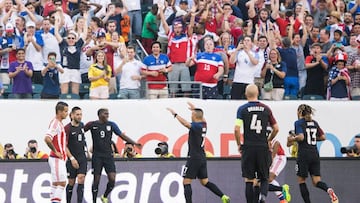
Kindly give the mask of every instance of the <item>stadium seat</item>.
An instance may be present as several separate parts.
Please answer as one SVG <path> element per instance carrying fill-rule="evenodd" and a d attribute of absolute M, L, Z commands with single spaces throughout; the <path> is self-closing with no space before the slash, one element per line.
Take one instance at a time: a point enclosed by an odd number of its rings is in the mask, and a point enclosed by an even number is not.
<path fill-rule="evenodd" d="M 62 94 L 60 95 L 60 99 L 80 99 L 80 96 L 78 94 L 74 94 L 71 93 L 67 94 Z"/>
<path fill-rule="evenodd" d="M 109 99 L 119 99 L 118 94 L 113 93 L 115 94 L 110 94 L 109 97 Z"/>
<path fill-rule="evenodd" d="M 3 95 L 6 99 L 11 92 L 12 94 L 12 85 L 10 84 L 3 84 L 4 91 Z"/>
<path fill-rule="evenodd" d="M 79 89 L 79 93 L 84 95 L 85 94 L 89 93 L 90 84 L 88 83 L 81 83 Z"/>
<path fill-rule="evenodd" d="M 303 95 L 302 100 L 324 100 L 324 97 L 320 95 Z"/>
<path fill-rule="evenodd" d="M 33 94 L 40 94 L 43 88 L 43 85 L 39 84 L 32 84 L 32 88 Z"/>
<path fill-rule="evenodd" d="M 284 95 L 283 101 L 284 100 L 298 100 L 298 97 L 295 95 Z"/>
<path fill-rule="evenodd" d="M 83 99 L 89 99 L 89 94 L 87 93 L 83 95 L 82 98 Z"/>
<path fill-rule="evenodd" d="M 358 96 L 352 96 L 352 98 L 350 99 L 355 100 L 360 100 L 360 95 Z"/>
<path fill-rule="evenodd" d="M 33 94 L 33 99 L 41 99 L 41 94 L 37 93 L 35 94 Z"/>
<path fill-rule="evenodd" d="M 2 95 L 0 95 L 0 99 L 4 99 L 4 96 Z"/>
<path fill-rule="evenodd" d="M 7 95 L 7 98 L 10 99 L 15 99 L 15 98 L 14 94 L 11 93 Z"/>

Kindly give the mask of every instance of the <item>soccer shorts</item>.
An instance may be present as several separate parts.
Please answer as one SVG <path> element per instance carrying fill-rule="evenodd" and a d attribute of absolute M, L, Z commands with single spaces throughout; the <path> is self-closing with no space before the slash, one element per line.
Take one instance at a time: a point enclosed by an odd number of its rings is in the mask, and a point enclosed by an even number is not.
<path fill-rule="evenodd" d="M 66 182 L 67 178 L 66 162 L 64 160 L 57 158 L 53 157 L 49 157 L 48 160 L 49 165 L 51 170 L 51 180 L 53 183 L 56 182 Z"/>
<path fill-rule="evenodd" d="M 196 159 L 188 159 L 186 163 L 185 167 L 183 167 L 182 175 L 184 178 L 195 179 L 197 178 L 202 179 L 208 178 L 207 169 L 207 164 L 206 160 Z"/>
<path fill-rule="evenodd" d="M 286 156 L 284 155 L 276 155 L 273 160 L 272 164 L 270 168 L 270 173 L 274 173 L 277 177 L 280 173 L 284 168 L 286 164 L 287 160 Z"/>

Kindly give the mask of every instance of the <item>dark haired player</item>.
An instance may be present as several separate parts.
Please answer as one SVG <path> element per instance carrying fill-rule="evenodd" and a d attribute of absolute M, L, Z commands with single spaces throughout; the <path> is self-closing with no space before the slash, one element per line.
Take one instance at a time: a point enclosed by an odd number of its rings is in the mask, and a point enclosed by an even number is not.
<path fill-rule="evenodd" d="M 287 141 L 287 146 L 291 146 L 294 142 L 298 142 L 298 154 L 296 167 L 297 171 L 298 181 L 300 188 L 301 195 L 305 203 L 310 203 L 310 197 L 308 189 L 306 185 L 306 178 L 308 177 L 308 173 L 310 173 L 312 179 L 313 185 L 323 190 L 329 194 L 332 203 L 338 203 L 338 198 L 335 194 L 332 188 L 328 187 L 326 183 L 321 181 L 320 170 L 320 163 L 319 154 L 317 148 L 317 141 L 322 141 L 326 139 L 324 132 L 316 121 L 312 119 L 312 115 L 314 111 L 314 109 L 308 105 L 302 104 L 298 107 L 297 114 L 299 119 L 294 123 L 295 127 L 295 134 L 289 134 Z"/>
<path fill-rule="evenodd" d="M 140 148 L 141 144 L 137 143 L 123 133 L 119 128 L 117 124 L 113 122 L 108 120 L 109 116 L 109 112 L 107 108 L 102 108 L 98 110 L 98 120 L 89 122 L 84 127 L 85 132 L 90 130 L 91 132 L 93 143 L 92 170 L 93 168 L 94 179 L 92 187 L 93 203 L 97 203 L 96 202 L 98 191 L 98 186 L 100 181 L 102 169 L 104 167 L 108 177 L 108 181 L 107 186 L 105 192 L 101 197 L 101 202 L 105 203 L 109 202 L 107 197 L 114 187 L 115 183 L 116 169 L 113 155 L 113 151 L 111 146 L 112 142 L 112 134 L 114 133 L 120 137 L 127 142 L 131 143 Z"/>
<path fill-rule="evenodd" d="M 245 179 L 246 187 L 245 192 L 247 203 L 261 202 L 265 202 L 268 191 L 269 168 L 271 164 L 271 156 L 269 148 L 269 144 L 277 134 L 279 130 L 278 126 L 270 108 L 264 104 L 258 101 L 258 89 L 256 85 L 251 84 L 246 87 L 245 93 L 248 102 L 238 108 L 234 131 L 237 144 L 242 155 L 241 163 L 242 169 L 242 175 Z M 255 197 L 253 185 L 255 178 L 260 179 L 260 193 L 259 197 Z M 267 126 L 271 126 L 272 130 L 268 138 L 267 133 Z"/>
<path fill-rule="evenodd" d="M 85 177 L 87 170 L 87 158 L 86 156 L 87 150 L 84 132 L 83 127 L 83 123 L 81 122 L 82 118 L 82 112 L 81 108 L 76 106 L 71 109 L 70 116 L 71 122 L 65 126 L 65 130 L 67 137 L 68 142 L 67 146 L 69 158 L 66 164 L 68 175 L 68 183 L 66 187 L 66 197 L 67 203 L 71 203 L 71 199 L 73 190 L 75 183 L 76 177 L 78 182 L 77 191 L 77 202 L 82 203 L 83 199 L 84 189 L 84 183 Z"/>
<path fill-rule="evenodd" d="M 188 154 L 188 158 L 185 166 L 183 170 L 183 181 L 185 198 L 187 203 L 192 203 L 192 190 L 191 185 L 192 179 L 199 178 L 201 184 L 210 190 L 215 194 L 220 197 L 223 203 L 230 203 L 230 198 L 226 195 L 213 183 L 208 180 L 207 167 L 206 159 L 205 155 L 204 146 L 205 137 L 207 129 L 207 124 L 203 116 L 203 110 L 195 107 L 192 103 L 188 103 L 189 109 L 193 112 L 191 117 L 192 121 L 191 123 L 187 121 L 176 113 L 172 108 L 166 108 L 181 124 L 189 129 L 188 147 L 189 149 Z"/>

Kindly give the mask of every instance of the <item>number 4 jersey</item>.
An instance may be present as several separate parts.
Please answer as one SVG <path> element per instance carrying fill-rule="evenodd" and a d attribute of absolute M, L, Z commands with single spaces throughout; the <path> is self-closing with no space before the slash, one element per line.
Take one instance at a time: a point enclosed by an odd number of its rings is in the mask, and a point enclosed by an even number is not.
<path fill-rule="evenodd" d="M 276 121 L 274 117 L 270 108 L 266 105 L 260 102 L 256 101 L 252 101 L 245 104 L 239 107 L 237 112 L 236 125 L 239 125 L 244 137 L 244 141 L 243 146 L 261 146 L 268 147 L 267 134 L 267 126 L 272 126 L 276 124 Z"/>

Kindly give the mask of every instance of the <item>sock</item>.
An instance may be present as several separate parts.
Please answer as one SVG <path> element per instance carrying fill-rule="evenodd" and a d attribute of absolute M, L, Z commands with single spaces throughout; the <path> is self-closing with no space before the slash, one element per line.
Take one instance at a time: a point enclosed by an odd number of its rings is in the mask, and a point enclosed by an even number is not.
<path fill-rule="evenodd" d="M 55 198 L 56 189 L 57 187 L 53 185 L 51 185 L 51 191 L 50 196 L 51 202 L 57 201 Z"/>
<path fill-rule="evenodd" d="M 267 179 L 261 179 L 260 182 L 260 194 L 265 197 L 266 197 L 269 189 L 269 184 Z"/>
<path fill-rule="evenodd" d="M 56 187 L 55 191 L 53 195 L 53 199 L 50 201 L 55 202 L 61 202 L 64 189 L 64 187 L 59 185 L 57 186 Z"/>
<path fill-rule="evenodd" d="M 300 185 L 299 183 L 301 195 L 305 203 L 311 203 L 309 195 L 309 192 L 307 188 L 306 183 L 301 183 Z"/>
<path fill-rule="evenodd" d="M 73 188 L 73 186 L 72 186 L 68 184 L 67 183 L 66 190 L 66 199 L 67 203 L 71 203 L 72 194 Z"/>
<path fill-rule="evenodd" d="M 77 189 L 77 199 L 78 201 L 76 202 L 83 202 L 84 187 L 84 184 L 78 184 Z"/>
<path fill-rule="evenodd" d="M 275 180 L 273 180 L 269 185 L 269 191 L 274 191 L 279 200 L 284 200 L 284 197 L 282 191 L 282 187 L 280 187 L 280 184 Z"/>
<path fill-rule="evenodd" d="M 224 195 L 220 189 L 213 183 L 209 181 L 205 186 L 207 188 L 213 192 L 215 194 L 220 197 L 222 197 Z"/>
<path fill-rule="evenodd" d="M 326 193 L 328 189 L 329 188 L 326 183 L 325 183 L 321 181 L 320 181 L 316 184 L 316 188 L 317 187 L 325 191 Z"/>
<path fill-rule="evenodd" d="M 108 182 L 107 185 L 104 195 L 104 197 L 107 197 L 109 193 L 113 190 L 114 186 L 115 183 L 113 182 Z"/>
<path fill-rule="evenodd" d="M 257 203 L 258 198 L 259 200 L 260 192 L 260 187 L 261 186 L 257 185 L 253 187 L 254 195 L 255 198 L 254 199 L 256 203 Z"/>
<path fill-rule="evenodd" d="M 254 195 L 253 182 L 246 182 L 246 187 L 245 191 L 246 195 L 247 203 L 253 203 L 254 199 Z"/>
<path fill-rule="evenodd" d="M 93 184 L 92 189 L 93 202 L 96 202 L 98 191 L 98 190 L 97 186 L 94 186 Z"/>
<path fill-rule="evenodd" d="M 184 196 L 185 194 L 186 203 L 192 203 L 192 191 L 191 184 L 185 184 L 184 187 Z"/>

